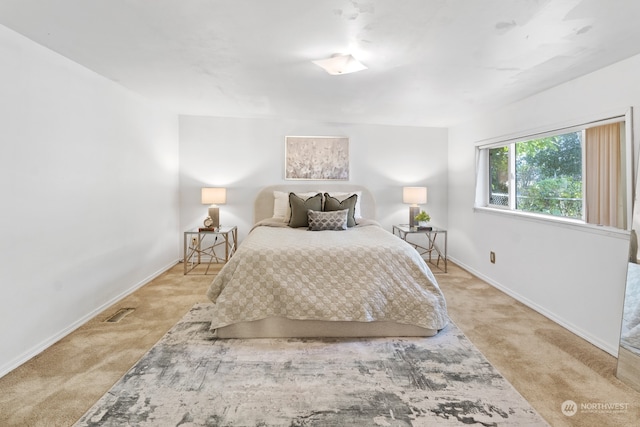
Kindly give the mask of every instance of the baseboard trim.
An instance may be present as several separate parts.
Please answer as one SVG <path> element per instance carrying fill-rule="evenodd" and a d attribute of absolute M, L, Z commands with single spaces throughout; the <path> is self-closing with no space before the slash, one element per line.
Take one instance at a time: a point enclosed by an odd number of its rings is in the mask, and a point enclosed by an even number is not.
<path fill-rule="evenodd" d="M 177 264 L 179 260 L 175 260 L 148 276 L 142 280 L 79 319 L 56 334 L 30 349 L 25 352 L 0 368 L 0 378 L 12 371 L 44 351 L 51 346 L 83 325 L 111 306 L 134 292 L 171 268 Z"/>
<path fill-rule="evenodd" d="M 618 346 L 612 347 L 607 343 L 560 317 L 534 302 L 503 285 L 453 257 L 449 257 L 450 260 L 462 268 L 474 275 L 523 304 L 544 316 L 583 339 L 615 357 L 618 357 Z"/>

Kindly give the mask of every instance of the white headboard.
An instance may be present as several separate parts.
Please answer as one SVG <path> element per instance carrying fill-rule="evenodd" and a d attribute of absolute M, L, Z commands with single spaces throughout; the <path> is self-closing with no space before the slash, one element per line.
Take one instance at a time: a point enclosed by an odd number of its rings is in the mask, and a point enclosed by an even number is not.
<path fill-rule="evenodd" d="M 254 223 L 264 219 L 273 217 L 274 198 L 273 191 L 292 192 L 310 192 L 314 191 L 321 192 L 351 192 L 360 191 L 362 195 L 360 202 L 362 217 L 368 219 L 376 219 L 376 212 L 375 201 L 370 191 L 365 187 L 356 185 L 344 184 L 329 184 L 318 183 L 314 184 L 286 184 L 269 186 L 261 189 L 255 199 L 254 212 Z"/>

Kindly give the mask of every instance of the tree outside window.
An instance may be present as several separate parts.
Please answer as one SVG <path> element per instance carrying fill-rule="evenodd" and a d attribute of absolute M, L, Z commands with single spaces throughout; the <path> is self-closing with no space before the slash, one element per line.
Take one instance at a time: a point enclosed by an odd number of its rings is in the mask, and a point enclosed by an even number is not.
<path fill-rule="evenodd" d="M 583 218 L 582 155 L 582 131 L 516 143 L 515 150 L 516 204 L 516 209 L 526 211 L 579 219 Z"/>
<path fill-rule="evenodd" d="M 489 150 L 489 162 L 490 180 L 489 203 L 492 205 L 509 207 L 509 189 L 508 185 L 509 179 L 509 170 L 508 166 L 509 154 L 508 146 L 494 148 Z"/>

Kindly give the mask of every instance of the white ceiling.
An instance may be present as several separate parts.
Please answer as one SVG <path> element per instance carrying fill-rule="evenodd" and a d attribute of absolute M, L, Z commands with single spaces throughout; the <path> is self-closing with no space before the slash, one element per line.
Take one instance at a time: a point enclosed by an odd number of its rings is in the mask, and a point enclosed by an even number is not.
<path fill-rule="evenodd" d="M 640 53 L 640 0 L 225 0 L 0 0 L 0 23 L 126 87 L 180 114 L 246 117 L 279 117 L 334 122 L 429 126 L 449 126 L 483 110 L 510 103 Z M 370 69 L 357 73 L 332 77 L 310 61 L 349 52 Z"/>

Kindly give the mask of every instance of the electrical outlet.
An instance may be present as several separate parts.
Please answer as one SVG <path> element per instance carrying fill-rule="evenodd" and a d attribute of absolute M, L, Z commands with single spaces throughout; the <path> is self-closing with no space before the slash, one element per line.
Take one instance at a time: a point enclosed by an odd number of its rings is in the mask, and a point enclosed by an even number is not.
<path fill-rule="evenodd" d="M 495 264 L 495 252 L 491 251 L 490 254 L 490 262 L 494 264 Z"/>
<path fill-rule="evenodd" d="M 191 246 L 193 247 L 197 246 L 198 242 L 197 238 L 193 237 L 191 241 Z"/>

